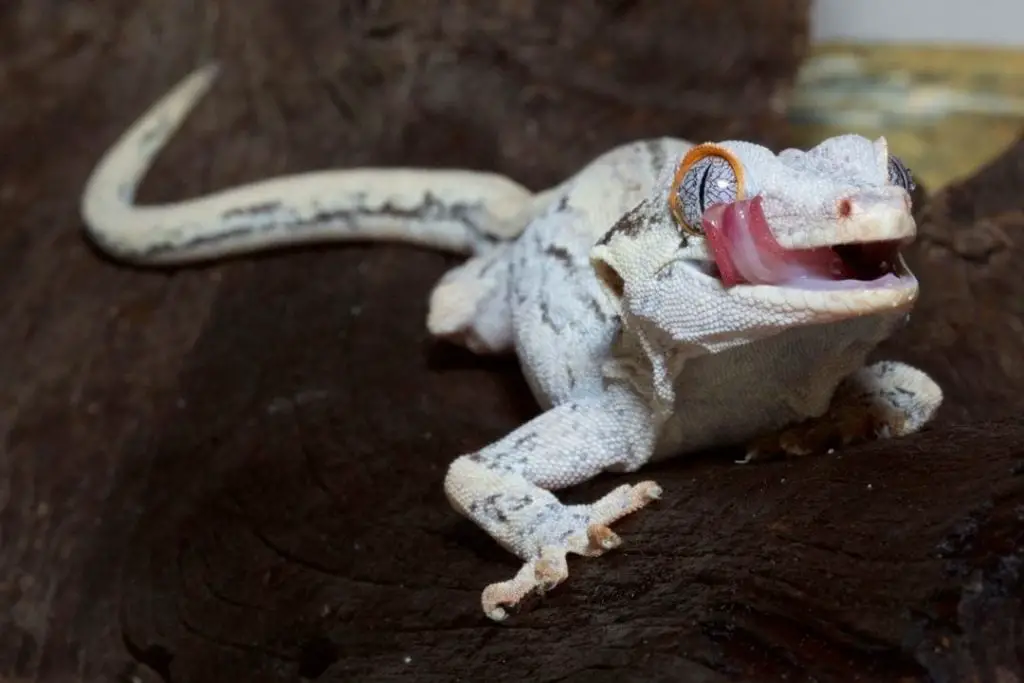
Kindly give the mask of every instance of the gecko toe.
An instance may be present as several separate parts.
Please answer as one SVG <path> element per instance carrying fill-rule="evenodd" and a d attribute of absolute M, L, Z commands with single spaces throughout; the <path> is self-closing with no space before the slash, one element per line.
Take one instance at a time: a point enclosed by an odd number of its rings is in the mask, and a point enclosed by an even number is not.
<path fill-rule="evenodd" d="M 644 504 L 651 501 L 660 500 L 663 494 L 663 488 L 654 481 L 644 481 L 635 486 L 636 493 L 640 498 L 644 500 Z"/>
<path fill-rule="evenodd" d="M 600 524 L 591 524 L 588 528 L 588 537 L 591 547 L 602 551 L 607 551 L 616 548 L 621 545 L 622 539 L 606 525 Z"/>
<path fill-rule="evenodd" d="M 618 487 L 596 502 L 591 506 L 590 515 L 592 523 L 606 526 L 638 511 L 653 501 L 660 499 L 663 491 L 659 485 L 652 481 L 646 481 L 633 485 L 626 484 Z"/>
<path fill-rule="evenodd" d="M 568 568 L 565 549 L 554 547 L 548 547 L 542 551 L 541 556 L 536 562 L 534 568 L 535 587 L 542 592 L 546 592 L 554 588 L 568 577 Z"/>
<path fill-rule="evenodd" d="M 525 597 L 538 588 L 537 561 L 526 562 L 512 579 L 488 585 L 481 594 L 481 604 L 483 611 L 487 617 L 494 621 L 503 621 L 509 616 L 508 608 L 517 606 Z"/>
<path fill-rule="evenodd" d="M 481 596 L 481 606 L 486 616 L 494 621 L 504 621 L 509 615 L 508 608 L 518 606 L 530 593 L 542 594 L 553 589 L 568 577 L 568 567 L 566 557 L 567 550 L 552 546 L 544 548 L 536 559 L 526 562 L 512 579 L 491 584 L 484 589 Z"/>

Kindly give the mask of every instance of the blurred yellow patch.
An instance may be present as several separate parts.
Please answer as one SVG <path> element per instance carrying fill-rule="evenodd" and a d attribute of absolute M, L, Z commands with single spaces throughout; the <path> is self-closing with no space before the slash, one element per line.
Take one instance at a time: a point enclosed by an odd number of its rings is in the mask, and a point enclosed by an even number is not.
<path fill-rule="evenodd" d="M 789 115 L 801 146 L 811 146 L 823 138 L 845 132 L 859 133 L 870 137 L 885 136 L 893 153 L 901 157 L 930 192 L 972 173 L 1006 148 L 1024 129 L 1024 50 L 982 49 L 937 45 L 906 45 L 828 44 L 815 46 L 801 70 L 791 102 Z"/>

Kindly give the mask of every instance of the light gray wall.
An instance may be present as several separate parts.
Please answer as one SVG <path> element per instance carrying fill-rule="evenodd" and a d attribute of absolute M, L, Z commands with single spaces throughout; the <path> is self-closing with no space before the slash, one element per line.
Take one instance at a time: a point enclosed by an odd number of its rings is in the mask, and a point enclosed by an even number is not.
<path fill-rule="evenodd" d="M 814 0 L 811 24 L 812 38 L 817 41 L 840 40 L 929 43 L 933 42 L 956 43 L 1003 47 L 1024 47 L 1024 0 Z"/>

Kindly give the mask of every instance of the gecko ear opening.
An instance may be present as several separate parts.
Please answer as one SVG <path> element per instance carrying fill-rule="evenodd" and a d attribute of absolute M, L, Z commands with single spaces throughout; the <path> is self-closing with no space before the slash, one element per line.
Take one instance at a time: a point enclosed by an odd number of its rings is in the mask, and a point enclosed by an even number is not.
<path fill-rule="evenodd" d="M 618 307 L 625 293 L 625 283 L 624 279 L 616 267 L 610 250 L 605 245 L 598 245 L 592 249 L 590 256 L 591 265 L 600 284 Z"/>
<path fill-rule="evenodd" d="M 621 299 L 624 294 L 624 280 L 614 269 L 611 265 L 603 261 L 595 261 L 594 266 L 597 277 L 605 288 L 610 293 L 617 299 Z"/>

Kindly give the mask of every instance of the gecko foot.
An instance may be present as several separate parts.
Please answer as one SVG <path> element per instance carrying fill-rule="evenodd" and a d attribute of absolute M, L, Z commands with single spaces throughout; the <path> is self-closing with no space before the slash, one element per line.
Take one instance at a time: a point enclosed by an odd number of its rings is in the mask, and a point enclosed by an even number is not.
<path fill-rule="evenodd" d="M 918 431 L 933 418 L 943 399 L 943 393 L 937 384 L 924 372 L 900 362 L 882 361 L 861 369 L 844 380 L 837 389 L 829 409 L 823 416 L 808 420 L 755 441 L 748 449 L 747 456 L 740 463 L 776 456 L 802 456 L 821 453 L 831 449 L 872 440 L 904 436 Z"/>
<path fill-rule="evenodd" d="M 536 557 L 527 561 L 512 579 L 487 586 L 481 594 L 482 609 L 491 620 L 502 621 L 509 615 L 506 608 L 515 606 L 532 593 L 542 594 L 554 588 L 568 577 L 567 553 L 591 557 L 599 556 L 621 545 L 622 540 L 608 525 L 637 511 L 661 497 L 662 488 L 653 481 L 645 481 L 634 485 L 622 485 L 592 504 L 567 506 L 557 503 L 551 518 L 544 520 L 545 538 L 550 538 L 552 527 L 558 528 L 557 541 L 543 545 Z"/>

